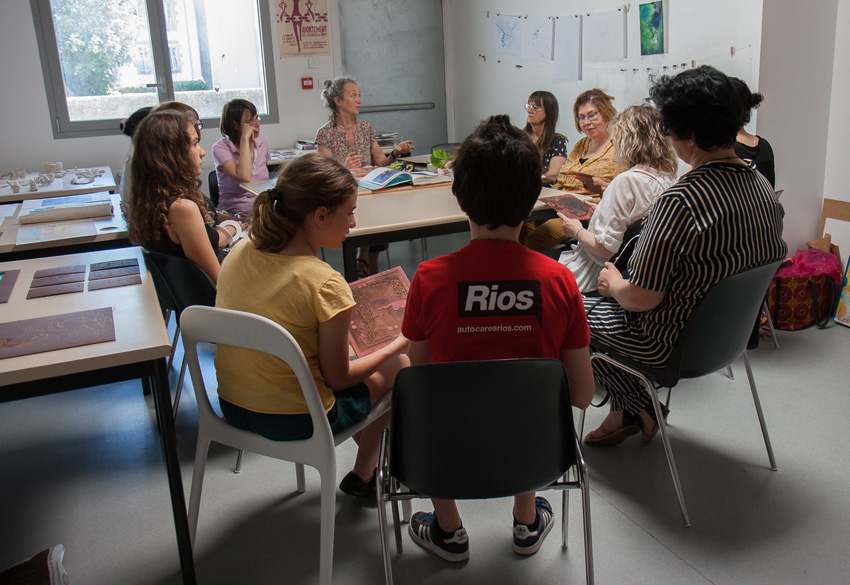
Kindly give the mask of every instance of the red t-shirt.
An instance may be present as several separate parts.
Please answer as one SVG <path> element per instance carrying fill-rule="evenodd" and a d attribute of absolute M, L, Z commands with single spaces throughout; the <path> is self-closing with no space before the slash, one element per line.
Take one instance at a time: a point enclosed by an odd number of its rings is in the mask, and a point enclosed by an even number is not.
<path fill-rule="evenodd" d="M 422 263 L 417 269 L 409 292 L 402 329 L 404 336 L 413 341 L 429 340 L 433 362 L 497 359 L 531 357 L 559 358 L 561 349 L 577 349 L 589 345 L 590 336 L 581 296 L 571 272 L 563 265 L 514 241 L 477 240 L 457 252 Z"/>

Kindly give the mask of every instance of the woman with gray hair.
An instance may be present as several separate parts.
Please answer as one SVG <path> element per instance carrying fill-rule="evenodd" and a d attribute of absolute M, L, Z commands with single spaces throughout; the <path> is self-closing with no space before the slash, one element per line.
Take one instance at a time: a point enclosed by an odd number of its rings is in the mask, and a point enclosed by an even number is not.
<path fill-rule="evenodd" d="M 384 166 L 394 163 L 398 155 L 410 153 L 414 149 L 413 141 L 404 141 L 397 146 L 386 157 L 377 142 L 377 135 L 373 127 L 367 122 L 357 119 L 360 110 L 361 96 L 359 88 L 354 78 L 349 76 L 339 76 L 332 80 L 326 80 L 321 96 L 325 106 L 330 112 L 330 120 L 318 130 L 316 138 L 319 154 L 336 160 L 353 169 L 371 165 Z"/>

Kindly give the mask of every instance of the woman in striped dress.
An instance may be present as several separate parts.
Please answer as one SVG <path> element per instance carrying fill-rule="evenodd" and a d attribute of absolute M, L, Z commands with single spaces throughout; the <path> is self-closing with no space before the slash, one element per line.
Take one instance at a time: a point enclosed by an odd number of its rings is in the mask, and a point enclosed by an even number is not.
<path fill-rule="evenodd" d="M 742 107 L 727 76 L 713 68 L 705 66 L 660 78 L 650 91 L 650 98 L 660 110 L 662 130 L 669 134 L 676 154 L 692 168 L 658 199 L 646 222 L 628 266 L 627 279 L 609 262 L 599 276 L 598 289 L 604 300 L 589 299 L 585 301 L 591 333 L 619 352 L 647 365 L 661 366 L 667 362 L 676 341 L 692 311 L 713 284 L 730 275 L 782 258 L 787 248 L 781 237 L 782 223 L 779 205 L 767 180 L 736 156 L 732 146 L 743 119 Z M 595 378 L 611 393 L 611 410 L 600 427 L 585 436 L 585 443 L 614 445 L 641 431 L 644 444 L 649 444 L 658 429 L 648 395 L 636 378 L 600 362 L 594 364 Z"/>

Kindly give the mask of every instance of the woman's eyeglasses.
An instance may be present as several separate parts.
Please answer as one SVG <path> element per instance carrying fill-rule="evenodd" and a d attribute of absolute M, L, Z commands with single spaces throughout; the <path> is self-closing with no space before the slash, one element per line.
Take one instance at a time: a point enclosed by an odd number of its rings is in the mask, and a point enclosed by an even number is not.
<path fill-rule="evenodd" d="M 526 103 L 524 107 L 526 111 L 529 111 L 535 113 L 543 110 L 545 109 L 541 106 L 536 104 Z"/>
<path fill-rule="evenodd" d="M 580 124 L 585 121 L 593 122 L 597 119 L 599 115 L 599 111 L 594 111 L 584 115 L 579 115 L 575 117 L 576 121 Z"/>

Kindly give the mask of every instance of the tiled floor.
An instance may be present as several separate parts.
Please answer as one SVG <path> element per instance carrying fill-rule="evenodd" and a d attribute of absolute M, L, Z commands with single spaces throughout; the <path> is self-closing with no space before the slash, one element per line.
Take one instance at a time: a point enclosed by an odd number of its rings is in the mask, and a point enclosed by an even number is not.
<path fill-rule="evenodd" d="M 668 422 L 693 527 L 683 528 L 660 440 L 645 448 L 636 437 L 615 448 L 584 448 L 591 478 L 593 531 L 597 584 L 750 584 L 847 583 L 850 572 L 850 456 L 847 418 L 850 411 L 850 329 L 835 327 L 779 334 L 781 349 L 765 344 L 751 355 L 780 471 L 770 472 L 742 363 L 736 364 L 734 381 L 719 373 L 683 384 L 674 393 Z M 56 543 L 66 545 L 65 565 L 74 584 L 179 584 L 179 568 L 165 476 L 150 397 L 143 397 L 140 383 L 122 383 L 0 405 L 0 567 L 8 566 Z M 200 584 L 316 583 L 318 562 L 318 474 L 308 469 L 308 493 L 296 495 L 293 465 L 246 453 L 242 475 L 233 475 L 234 451 L 214 445 L 207 470 L 195 558 Z M 509 500 L 466 502 L 460 506 L 471 542 L 471 560 L 455 566 L 428 555 L 405 538 L 405 555 L 394 562 L 396 583 L 583 583 L 584 569 L 579 500 L 572 495 L 570 548 L 563 552 L 554 531 L 536 556 L 521 558 L 511 552 Z M 336 583 L 367 585 L 383 581 L 375 508 L 338 495 L 334 574 Z M 195 402 L 191 392 L 184 396 L 177 421 L 179 446 L 188 493 L 195 439 Z M 419 242 L 392 244 L 390 255 L 410 273 L 420 255 Z M 455 249 L 466 241 L 462 235 L 428 240 L 431 256 Z M 338 449 L 339 475 L 348 470 L 356 448 L 351 441 Z M 597 425 L 605 413 L 595 409 L 588 413 L 588 427 Z M 339 266 L 338 252 L 329 252 L 328 261 Z"/>

